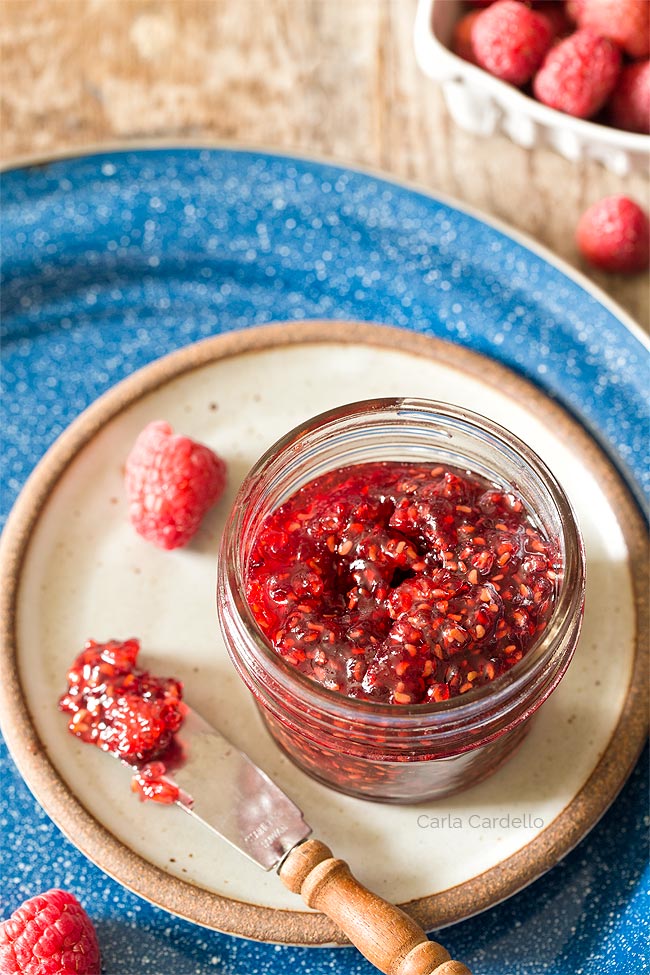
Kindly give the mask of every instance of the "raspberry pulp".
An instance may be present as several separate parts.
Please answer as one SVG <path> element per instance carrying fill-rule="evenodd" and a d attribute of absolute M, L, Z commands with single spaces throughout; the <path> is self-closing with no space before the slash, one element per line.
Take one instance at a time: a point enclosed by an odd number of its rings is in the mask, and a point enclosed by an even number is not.
<path fill-rule="evenodd" d="M 138 795 L 141 801 L 150 800 L 163 804 L 172 804 L 180 800 L 185 806 L 191 806 L 193 802 L 192 798 L 181 790 L 179 786 L 166 775 L 168 769 L 167 764 L 161 761 L 154 761 L 144 764 L 134 775 L 131 782 L 131 791 Z"/>
<path fill-rule="evenodd" d="M 520 661 L 549 622 L 562 569 L 557 544 L 546 539 L 527 514 L 522 500 L 479 477 L 456 470 L 390 462 L 365 464 L 334 470 L 304 486 L 264 520 L 255 538 L 246 571 L 246 596 L 255 620 L 278 654 L 312 680 L 349 697 L 403 705 L 447 700 L 491 681 Z"/>
<path fill-rule="evenodd" d="M 68 689 L 59 702 L 59 708 L 69 715 L 68 730 L 84 741 L 94 744 L 131 764 L 150 761 L 165 752 L 181 725 L 186 710 L 182 700 L 182 684 L 173 678 L 158 678 L 136 667 L 140 641 L 132 639 L 122 642 L 113 640 L 103 644 L 90 639 L 68 672 Z"/>

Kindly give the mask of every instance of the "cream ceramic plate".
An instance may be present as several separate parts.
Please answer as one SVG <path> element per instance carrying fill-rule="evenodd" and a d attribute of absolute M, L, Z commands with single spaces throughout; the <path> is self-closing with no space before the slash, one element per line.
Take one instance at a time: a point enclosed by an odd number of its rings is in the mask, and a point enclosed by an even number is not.
<path fill-rule="evenodd" d="M 179 809 L 139 803 L 129 790 L 129 773 L 115 761 L 69 736 L 57 705 L 67 666 L 87 639 L 140 637 L 142 665 L 183 679 L 187 700 L 266 770 L 298 802 L 315 831 L 377 892 L 408 907 L 428 929 L 452 922 L 500 901 L 548 869 L 587 832 L 618 792 L 645 738 L 642 662 L 639 649 L 644 527 L 616 473 L 592 441 L 559 407 L 521 379 L 477 354 L 403 331 L 345 323 L 306 323 L 262 328 L 211 339 L 179 351 L 133 375 L 99 400 L 65 432 L 36 470 L 14 510 L 2 543 L 3 634 L 1 703 L 5 736 L 29 786 L 66 835 L 102 868 L 142 896 L 198 923 L 257 939 L 318 945 L 338 940 L 330 921 L 301 907 L 274 874 L 267 875 L 202 829 Z M 279 436 L 308 416 L 356 399 L 397 394 L 449 400 L 486 415 L 507 426 L 539 452 L 560 479 L 575 506 L 587 545 L 588 579 L 584 631 L 572 665 L 516 756 L 489 780 L 455 798 L 419 806 L 385 806 L 344 797 L 310 780 L 282 755 L 265 732 L 252 701 L 229 662 L 216 620 L 214 588 L 218 539 L 235 492 L 250 465 Z M 229 489 L 189 547 L 169 554 L 140 540 L 128 523 L 122 485 L 124 459 L 138 431 L 157 417 L 214 448 L 229 461 Z"/>

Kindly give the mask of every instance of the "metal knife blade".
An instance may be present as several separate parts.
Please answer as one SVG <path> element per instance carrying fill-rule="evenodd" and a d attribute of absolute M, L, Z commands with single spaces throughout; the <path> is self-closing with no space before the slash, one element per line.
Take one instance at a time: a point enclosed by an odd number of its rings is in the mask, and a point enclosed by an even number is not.
<path fill-rule="evenodd" d="M 196 712 L 188 708 L 183 724 L 176 736 L 184 760 L 167 775 L 192 801 L 180 799 L 176 802 L 186 813 L 224 839 L 265 870 L 278 869 L 280 879 L 289 890 L 301 896 L 308 907 L 325 912 L 381 972 L 396 975 L 472 975 L 464 965 L 450 959 L 449 953 L 439 944 L 429 941 L 421 927 L 403 911 L 374 894 L 357 881 L 344 861 L 334 858 L 331 849 L 317 840 L 308 839 L 312 831 L 298 807 L 263 771 Z"/>
<path fill-rule="evenodd" d="M 188 814 L 215 832 L 264 869 L 268 871 L 276 867 L 293 847 L 312 833 L 297 805 L 259 768 L 216 729 L 190 708 L 176 737 L 184 753 L 183 763 L 167 774 L 193 801 L 191 806 L 180 800 L 176 803 Z"/>

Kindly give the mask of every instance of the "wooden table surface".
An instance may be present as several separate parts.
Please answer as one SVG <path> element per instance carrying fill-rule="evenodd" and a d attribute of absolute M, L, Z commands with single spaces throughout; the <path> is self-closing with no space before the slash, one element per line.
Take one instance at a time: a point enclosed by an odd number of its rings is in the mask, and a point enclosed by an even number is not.
<path fill-rule="evenodd" d="M 573 240 L 577 217 L 588 204 L 607 194 L 624 192 L 648 207 L 649 186 L 644 174 L 621 178 L 592 163 L 571 163 L 547 149 L 523 150 L 502 137 L 478 138 L 459 130 L 449 118 L 439 88 L 422 74 L 414 58 L 412 39 L 416 0 L 0 0 L 2 128 L 1 161 L 7 166 L 25 157 L 156 138 L 172 143 L 177 139 L 279 148 L 380 169 L 468 203 L 526 232 L 583 271 Z M 647 329 L 650 325 L 648 278 L 644 275 L 628 278 L 587 271 L 588 275 Z"/>

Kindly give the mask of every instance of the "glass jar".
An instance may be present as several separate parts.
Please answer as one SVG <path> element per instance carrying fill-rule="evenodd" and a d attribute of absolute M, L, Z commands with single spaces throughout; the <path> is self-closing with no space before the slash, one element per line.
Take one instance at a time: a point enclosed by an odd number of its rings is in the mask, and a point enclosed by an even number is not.
<path fill-rule="evenodd" d="M 311 419 L 284 436 L 260 458 L 244 480 L 225 529 L 220 550 L 217 595 L 219 617 L 228 650 L 238 672 L 255 697 L 270 734 L 296 764 L 320 782 L 351 795 L 388 802 L 409 803 L 449 795 L 474 784 L 492 773 L 514 751 L 530 727 L 530 718 L 559 683 L 573 655 L 582 623 L 585 570 L 583 544 L 569 500 L 551 472 L 530 448 L 495 422 L 452 405 L 420 399 L 391 398 L 365 401 L 341 407 Z M 564 569 L 548 624 L 520 662 L 488 684 L 442 702 L 411 705 L 392 705 L 351 698 L 322 686 L 297 670 L 275 651 L 259 629 L 245 596 L 245 574 L 253 540 L 266 516 L 312 479 L 337 468 L 382 460 L 450 466 L 483 477 L 502 490 L 516 493 L 524 502 L 532 520 L 558 548 Z"/>

